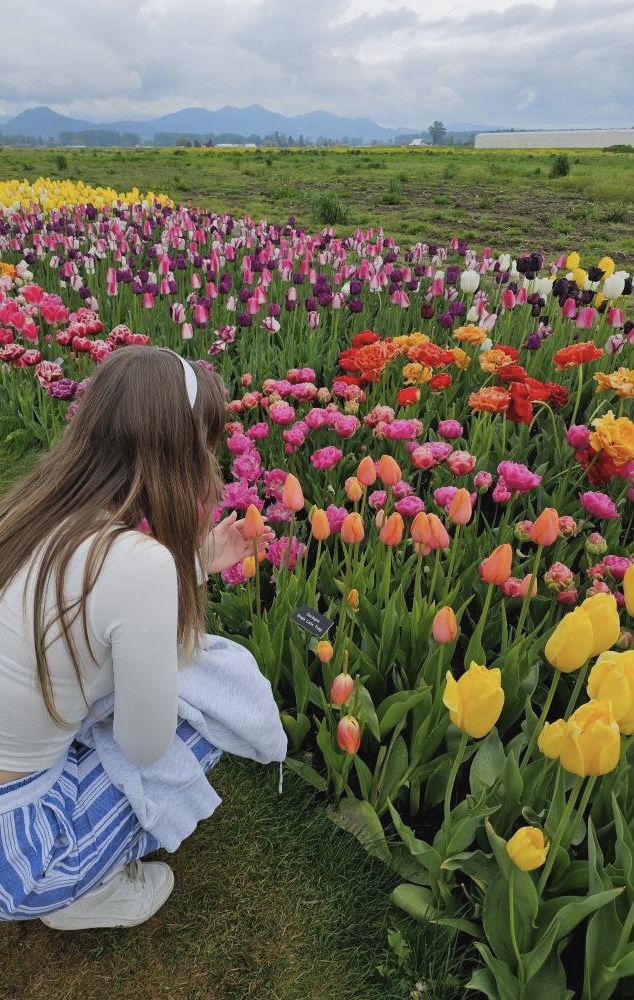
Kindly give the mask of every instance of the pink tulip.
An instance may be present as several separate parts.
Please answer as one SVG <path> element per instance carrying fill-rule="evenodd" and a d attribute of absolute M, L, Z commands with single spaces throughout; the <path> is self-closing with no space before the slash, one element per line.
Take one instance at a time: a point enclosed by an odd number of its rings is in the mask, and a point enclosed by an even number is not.
<path fill-rule="evenodd" d="M 610 326 L 614 328 L 622 328 L 624 325 L 624 316 L 623 309 L 614 307 L 607 310 L 607 321 Z"/>
<path fill-rule="evenodd" d="M 152 293 L 146 292 L 143 295 L 143 309 L 152 309 L 154 306 L 154 298 Z"/>
<path fill-rule="evenodd" d="M 502 294 L 501 299 L 502 306 L 507 310 L 512 310 L 516 303 L 516 297 L 514 292 L 510 289 L 505 289 Z"/>
<path fill-rule="evenodd" d="M 576 321 L 576 327 L 583 329 L 591 329 L 597 316 L 597 311 L 592 307 L 584 307 L 579 310 Z"/>
<path fill-rule="evenodd" d="M 562 313 L 565 318 L 574 318 L 576 315 L 577 309 L 575 300 L 572 298 L 568 298 L 564 304 L 562 309 Z"/>

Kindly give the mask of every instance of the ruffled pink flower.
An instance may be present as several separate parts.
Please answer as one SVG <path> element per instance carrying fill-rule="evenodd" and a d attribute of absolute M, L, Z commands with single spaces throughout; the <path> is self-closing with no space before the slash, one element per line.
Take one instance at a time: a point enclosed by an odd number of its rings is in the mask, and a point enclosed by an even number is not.
<path fill-rule="evenodd" d="M 411 452 L 411 460 L 413 465 L 418 469 L 423 470 L 431 468 L 437 465 L 439 461 L 435 456 L 428 443 L 417 448 Z"/>
<path fill-rule="evenodd" d="M 301 383 L 295 385 L 291 394 L 298 402 L 310 402 L 316 398 L 318 394 L 318 389 L 314 384 L 308 383 Z"/>
<path fill-rule="evenodd" d="M 343 456 L 342 450 L 331 445 L 314 452 L 309 459 L 315 468 L 322 470 L 330 470 L 340 461 Z"/>
<path fill-rule="evenodd" d="M 391 489 L 394 497 L 399 500 L 411 495 L 413 492 L 412 486 L 404 480 L 399 480 Z"/>
<path fill-rule="evenodd" d="M 368 503 L 371 508 L 376 510 L 384 507 L 387 501 L 387 492 L 383 490 L 376 490 L 371 493 L 368 498 Z"/>
<path fill-rule="evenodd" d="M 451 486 L 443 486 L 445 487 L 440 487 L 434 490 L 433 495 L 435 503 L 440 507 L 447 511 L 457 491 L 457 487 Z"/>
<path fill-rule="evenodd" d="M 581 494 L 580 499 L 581 504 L 584 510 L 591 515 L 600 519 L 615 519 L 619 517 L 618 512 L 612 500 L 607 494 L 596 491 L 588 491 Z"/>
<path fill-rule="evenodd" d="M 477 490 L 487 491 L 492 485 L 493 477 L 489 472 L 481 471 L 476 474 L 474 478 L 474 484 Z"/>
<path fill-rule="evenodd" d="M 457 476 L 464 475 L 468 475 L 475 468 L 476 462 L 476 457 L 467 452 L 455 450 L 447 458 L 447 465 L 452 473 Z"/>
<path fill-rule="evenodd" d="M 544 573 L 544 580 L 549 590 L 553 592 L 557 593 L 573 589 L 574 580 L 575 578 L 573 573 L 568 566 L 560 562 L 556 562 Z"/>
<path fill-rule="evenodd" d="M 260 422 L 255 424 L 247 430 L 247 435 L 251 441 L 256 441 L 261 440 L 267 437 L 269 433 L 269 425 L 263 422 Z"/>
<path fill-rule="evenodd" d="M 425 506 L 423 502 L 419 497 L 412 495 L 403 498 L 395 503 L 395 510 L 404 517 L 408 517 L 412 518 L 425 509 Z"/>
<path fill-rule="evenodd" d="M 598 594 L 610 594 L 611 590 L 605 582 L 599 580 L 595 580 L 592 586 L 588 589 L 587 596 L 594 596 Z"/>
<path fill-rule="evenodd" d="M 590 431 L 588 427 L 584 425 L 572 425 L 567 429 L 566 438 L 568 445 L 576 450 L 585 450 L 589 448 L 590 444 Z"/>
<path fill-rule="evenodd" d="M 522 579 L 511 577 L 501 585 L 501 589 L 505 596 L 512 598 L 524 598 L 528 595 L 531 579 L 531 574 L 529 574 Z M 533 584 L 531 598 L 536 596 L 537 590 L 537 582 L 535 578 Z"/>
<path fill-rule="evenodd" d="M 283 504 L 279 502 L 276 502 L 269 505 L 266 510 L 266 514 L 267 520 L 271 523 L 279 523 L 290 522 L 294 513 Z"/>
<path fill-rule="evenodd" d="M 289 382 L 293 384 L 306 383 L 315 381 L 316 377 L 315 371 L 311 368 L 306 367 L 306 368 L 288 370 L 286 377 Z"/>
<path fill-rule="evenodd" d="M 225 583 L 231 586 L 235 586 L 243 584 L 246 582 L 242 569 L 242 563 L 238 563 L 221 572 L 221 577 Z"/>
<path fill-rule="evenodd" d="M 264 491 L 266 499 L 272 499 L 281 502 L 283 489 L 285 483 L 288 476 L 288 471 L 280 469 L 273 469 L 264 472 Z"/>
<path fill-rule="evenodd" d="M 495 503 L 506 503 L 511 499 L 512 495 L 511 491 L 508 488 L 505 481 L 502 477 L 499 477 L 491 495 L 492 499 Z"/>
<path fill-rule="evenodd" d="M 313 408 L 307 412 L 304 418 L 304 421 L 311 430 L 318 430 L 329 425 L 330 420 L 330 416 L 327 410 L 317 408 Z"/>
<path fill-rule="evenodd" d="M 277 568 L 294 569 L 298 558 L 302 556 L 306 553 L 306 546 L 298 541 L 297 537 L 293 536 L 289 544 L 289 540 L 287 536 L 283 536 L 272 543 L 268 546 L 267 556 L 272 565 Z"/>
<path fill-rule="evenodd" d="M 230 436 L 227 441 L 228 450 L 235 455 L 240 455 L 252 450 L 254 446 L 250 438 L 246 435 L 242 433 L 235 433 Z"/>
<path fill-rule="evenodd" d="M 383 432 L 385 437 L 389 440 L 411 440 L 416 438 L 422 431 L 422 422 L 416 419 L 397 419 L 388 422 Z"/>
<path fill-rule="evenodd" d="M 238 455 L 232 464 L 231 469 L 232 474 L 237 479 L 241 479 L 247 482 L 253 482 L 260 478 L 262 471 L 262 465 L 259 453 L 256 449 L 252 449 L 251 451 Z"/>
<path fill-rule="evenodd" d="M 366 415 L 363 422 L 368 427 L 373 428 L 380 422 L 390 423 L 394 418 L 394 411 L 391 407 L 383 405 L 377 405 Z"/>
<path fill-rule="evenodd" d="M 425 447 L 428 447 L 431 451 L 434 457 L 438 462 L 446 460 L 453 451 L 452 446 L 445 442 L 430 441 L 426 443 Z"/>
<path fill-rule="evenodd" d="M 297 449 L 304 444 L 306 436 L 305 430 L 300 425 L 296 425 L 288 429 L 283 431 L 283 439 L 285 443 L 294 449 Z"/>
<path fill-rule="evenodd" d="M 461 424 L 456 419 L 448 419 L 439 421 L 437 429 L 438 434 L 443 437 L 449 439 L 455 439 L 463 436 L 463 429 Z"/>
<path fill-rule="evenodd" d="M 269 414 L 272 422 L 278 425 L 286 425 L 291 423 L 295 418 L 295 411 L 292 406 L 281 400 L 272 404 L 269 408 Z"/>
<path fill-rule="evenodd" d="M 347 509 L 344 507 L 340 507 L 331 504 L 326 507 L 326 514 L 330 529 L 331 534 L 337 534 L 341 531 L 341 526 L 348 513 Z"/>
<path fill-rule="evenodd" d="M 569 590 L 560 592 L 556 594 L 556 602 L 564 606 L 571 606 L 577 603 L 578 591 L 574 588 Z"/>
<path fill-rule="evenodd" d="M 612 555 L 606 555 L 603 559 L 603 564 L 612 578 L 617 582 L 621 582 L 624 578 L 625 574 L 632 562 L 630 558 L 622 556 Z"/>
<path fill-rule="evenodd" d="M 360 426 L 360 421 L 356 416 L 337 413 L 332 423 L 333 428 L 339 437 L 346 439 L 354 435 Z"/>
<path fill-rule="evenodd" d="M 222 497 L 221 506 L 226 509 L 233 510 L 245 510 L 253 503 L 260 511 L 263 506 L 263 501 L 259 498 L 256 486 L 250 486 L 244 482 L 240 481 L 233 483 L 229 483 L 224 486 Z"/>
<path fill-rule="evenodd" d="M 568 538 L 573 536 L 577 530 L 577 522 L 571 516 L 565 515 L 561 515 L 559 519 L 558 525 L 560 537 Z"/>
<path fill-rule="evenodd" d="M 512 493 L 518 493 L 523 494 L 536 487 L 541 483 L 542 477 L 531 472 L 524 464 L 507 461 L 503 461 L 498 465 L 497 472 L 502 477 L 507 488 Z"/>

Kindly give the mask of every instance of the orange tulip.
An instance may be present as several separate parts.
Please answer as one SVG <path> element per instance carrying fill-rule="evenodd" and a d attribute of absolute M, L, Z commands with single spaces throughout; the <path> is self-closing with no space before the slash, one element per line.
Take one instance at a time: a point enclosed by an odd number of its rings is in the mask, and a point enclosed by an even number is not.
<path fill-rule="evenodd" d="M 361 734 L 358 721 L 352 716 L 346 716 L 339 720 L 337 728 L 337 742 L 340 749 L 351 755 L 356 754 L 359 748 L 361 740 Z"/>
<path fill-rule="evenodd" d="M 438 516 L 431 512 L 428 516 L 429 525 L 431 533 L 431 537 L 429 543 L 432 549 L 445 549 L 449 547 L 450 542 L 448 533 L 444 525 Z"/>
<path fill-rule="evenodd" d="M 343 542 L 347 544 L 358 544 L 364 539 L 364 527 L 362 518 L 358 513 L 354 512 L 346 516 L 341 527 L 341 537 Z"/>
<path fill-rule="evenodd" d="M 242 560 L 242 573 L 246 581 L 254 577 L 256 572 L 256 564 L 254 556 L 249 556 Z"/>
<path fill-rule="evenodd" d="M 348 500 L 354 503 L 358 502 L 361 498 L 363 494 L 363 486 L 357 477 L 349 477 L 345 482 L 345 489 Z"/>
<path fill-rule="evenodd" d="M 450 504 L 448 511 L 448 517 L 455 525 L 462 525 L 466 524 L 471 520 L 472 514 L 472 505 L 470 493 L 465 488 L 459 488 Z"/>
<path fill-rule="evenodd" d="M 380 539 L 382 543 L 388 546 L 395 546 L 401 543 L 404 530 L 404 524 L 402 516 L 397 512 L 392 512 L 383 525 L 380 532 Z"/>
<path fill-rule="evenodd" d="M 323 509 L 315 508 L 310 519 L 312 536 L 318 541 L 322 541 L 328 538 L 331 534 L 329 522 L 326 513 Z"/>
<path fill-rule="evenodd" d="M 380 509 L 376 512 L 374 520 L 376 528 L 380 530 L 383 526 L 385 519 L 385 511 L 382 509 Z"/>
<path fill-rule="evenodd" d="M 358 590 L 352 589 L 349 593 L 347 598 L 347 602 L 353 611 L 358 611 L 359 605 L 359 597 Z"/>
<path fill-rule="evenodd" d="M 317 656 L 321 663 L 329 663 L 334 654 L 334 650 L 330 641 L 326 640 L 322 640 L 317 643 L 316 650 Z"/>
<path fill-rule="evenodd" d="M 377 473 L 374 460 L 368 456 L 365 456 L 358 465 L 357 476 L 358 480 L 366 487 L 374 484 L 377 477 Z"/>
<path fill-rule="evenodd" d="M 428 515 L 424 511 L 420 511 L 415 517 L 412 522 L 410 529 L 411 538 L 415 544 L 430 546 L 431 530 L 429 523 Z"/>
<path fill-rule="evenodd" d="M 257 539 L 263 535 L 265 531 L 265 525 L 260 513 L 255 505 L 251 504 L 247 509 L 241 531 L 244 538 L 248 540 L 253 540 Z"/>
<path fill-rule="evenodd" d="M 553 544 L 557 539 L 559 535 L 559 516 L 557 511 L 553 508 L 547 507 L 532 524 L 528 532 L 531 540 L 538 545 L 543 546 L 547 546 Z"/>
<path fill-rule="evenodd" d="M 511 574 L 512 562 L 512 549 L 509 543 L 504 543 L 496 548 L 480 565 L 479 570 L 480 577 L 483 582 L 489 584 L 495 584 L 500 586 L 508 580 Z"/>
<path fill-rule="evenodd" d="M 354 682 L 352 678 L 349 674 L 341 673 L 334 678 L 331 688 L 331 703 L 336 706 L 344 704 L 350 697 L 354 689 Z"/>
<path fill-rule="evenodd" d="M 432 634 L 437 643 L 448 644 L 455 640 L 458 633 L 458 627 L 454 611 L 451 607 L 445 606 L 438 611 L 434 618 L 432 626 Z"/>
<path fill-rule="evenodd" d="M 303 509 L 305 502 L 300 482 L 294 475 L 289 474 L 286 479 L 282 493 L 282 504 L 292 511 L 297 512 Z"/>
<path fill-rule="evenodd" d="M 384 455 L 379 459 L 378 470 L 378 476 L 383 484 L 389 487 L 393 486 L 401 480 L 401 469 L 394 459 L 388 455 Z"/>

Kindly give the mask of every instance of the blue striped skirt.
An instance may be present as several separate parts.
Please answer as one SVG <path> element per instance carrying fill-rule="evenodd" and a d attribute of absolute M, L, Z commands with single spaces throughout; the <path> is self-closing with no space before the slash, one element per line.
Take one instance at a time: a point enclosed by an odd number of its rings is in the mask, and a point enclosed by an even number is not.
<path fill-rule="evenodd" d="M 66 759 L 57 767 L 0 786 L 0 920 L 17 920 L 37 918 L 62 908 L 92 889 L 111 873 L 159 848 L 161 844 L 142 828 L 127 798 L 109 780 L 95 750 L 76 742 L 70 746 Z M 203 769 L 208 772 L 223 755 L 184 720 L 180 720 L 176 733 L 194 755 Z"/>

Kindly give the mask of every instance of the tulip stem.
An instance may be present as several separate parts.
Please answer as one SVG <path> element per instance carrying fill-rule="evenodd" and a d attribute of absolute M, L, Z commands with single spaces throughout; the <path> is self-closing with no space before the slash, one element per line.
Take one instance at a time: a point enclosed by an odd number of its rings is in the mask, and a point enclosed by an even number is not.
<path fill-rule="evenodd" d="M 322 540 L 318 539 L 314 571 L 314 583 L 312 599 L 315 607 L 317 603 L 317 592 L 319 572 L 322 555 Z"/>
<path fill-rule="evenodd" d="M 517 973 L 519 981 L 520 989 L 518 1000 L 524 1000 L 525 994 L 525 971 L 520 950 L 518 946 L 515 924 L 514 887 L 515 869 L 515 865 L 512 863 L 509 880 L 509 928 L 512 945 L 517 964 Z"/>
<path fill-rule="evenodd" d="M 479 644 L 481 641 L 489 610 L 495 584 L 489 584 L 487 590 L 483 607 L 474 635 L 474 639 Z"/>
<path fill-rule="evenodd" d="M 260 579 L 259 565 L 258 548 L 258 544 L 257 539 L 253 539 L 253 552 L 255 576 L 256 602 L 257 614 L 258 618 L 261 618 L 261 602 Z"/>
<path fill-rule="evenodd" d="M 431 582 L 428 591 L 428 595 L 432 602 L 434 600 L 436 582 L 440 563 L 440 549 L 436 549 L 434 565 Z"/>
<path fill-rule="evenodd" d="M 578 365 L 578 382 L 575 403 L 570 423 L 574 425 L 579 408 L 583 386 L 583 365 Z"/>
<path fill-rule="evenodd" d="M 555 861 L 557 852 L 563 835 L 567 827 L 574 809 L 575 804 L 585 778 L 577 776 L 570 793 L 555 834 L 549 845 L 547 860 L 538 883 L 537 890 L 539 896 L 542 895 L 551 871 Z"/>
<path fill-rule="evenodd" d="M 516 641 L 521 635 L 526 619 L 534 585 L 543 549 L 543 545 L 538 545 L 537 551 L 533 562 L 528 590 L 524 598 L 515 635 Z"/>
<path fill-rule="evenodd" d="M 575 685 L 566 709 L 565 718 L 568 719 L 575 706 L 581 689 L 585 681 L 589 666 L 587 662 L 577 673 Z"/>
<path fill-rule="evenodd" d="M 461 525 L 457 524 L 455 532 L 453 542 L 451 547 L 451 551 L 449 565 L 447 573 L 444 596 L 446 597 L 450 590 L 454 567 L 458 549 L 459 540 Z"/>
<path fill-rule="evenodd" d="M 468 737 L 467 733 L 462 732 L 460 743 L 452 766 L 447 784 L 444 801 L 444 817 L 445 845 L 448 846 L 451 821 L 450 817 L 451 811 L 451 801 L 453 790 L 458 771 L 462 762 L 467 745 Z"/>
<path fill-rule="evenodd" d="M 520 769 L 526 766 L 530 761 L 533 749 L 538 737 L 542 730 L 554 698 L 561 674 L 560 670 L 554 670 L 551 684 L 536 726 L 531 737 L 524 757 L 520 764 Z"/>
<path fill-rule="evenodd" d="M 388 603 L 391 574 L 392 546 L 387 545 L 386 548 L 385 558 L 381 588 L 381 593 L 382 597 L 381 601 L 381 605 L 384 609 Z"/>
<path fill-rule="evenodd" d="M 595 784 L 597 780 L 597 776 L 592 776 L 587 781 L 580 804 L 576 810 L 571 826 L 571 830 L 573 833 L 578 819 L 583 819 L 584 814 L 586 809 Z M 567 846 L 565 842 L 563 846 Z"/>

